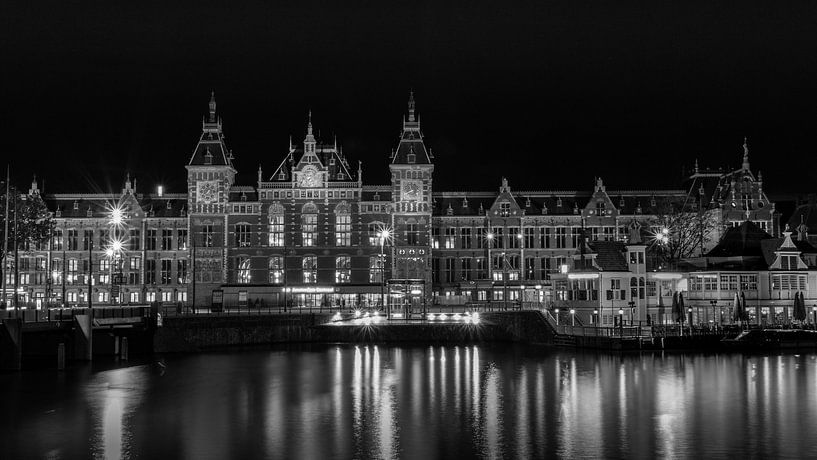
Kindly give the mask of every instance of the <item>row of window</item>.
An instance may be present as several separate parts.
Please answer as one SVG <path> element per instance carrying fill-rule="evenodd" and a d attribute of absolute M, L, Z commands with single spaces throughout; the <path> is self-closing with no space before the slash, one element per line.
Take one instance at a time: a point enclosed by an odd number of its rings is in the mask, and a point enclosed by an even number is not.
<path fill-rule="evenodd" d="M 582 237 L 582 228 L 577 226 L 513 227 L 496 226 L 491 228 L 481 227 L 432 227 L 432 247 L 450 249 L 493 248 L 538 248 L 542 249 L 555 248 L 578 248 Z M 618 232 L 614 226 L 588 227 L 584 229 L 587 238 L 594 241 L 601 240 L 605 241 L 626 240 L 629 234 L 625 226 L 618 227 Z"/>
<path fill-rule="evenodd" d="M 236 283 L 243 284 L 266 282 L 273 284 L 282 284 L 287 281 L 285 278 L 287 269 L 300 269 L 300 282 L 308 284 L 317 283 L 318 279 L 317 256 L 310 255 L 301 257 L 294 267 L 286 268 L 283 256 L 273 256 L 268 258 L 267 270 L 260 274 L 261 278 L 254 278 L 251 266 L 251 259 L 247 256 L 239 256 L 236 261 Z M 351 256 L 337 256 L 335 260 L 334 278 L 336 283 L 341 284 L 351 282 Z M 378 255 L 369 257 L 368 271 L 370 283 L 381 283 L 384 278 L 385 261 L 383 256 Z"/>
<path fill-rule="evenodd" d="M 114 240 L 121 242 L 124 250 L 141 250 L 141 233 L 140 229 L 116 230 L 112 233 L 109 229 L 93 230 L 86 229 L 82 231 L 82 235 L 80 238 L 80 230 L 70 229 L 64 231 L 60 229 L 54 231 L 51 240 L 51 249 L 55 251 L 66 250 L 70 251 L 96 249 L 101 250 L 109 248 Z M 187 250 L 187 229 L 148 229 L 145 234 L 144 243 L 144 250 Z"/>
<path fill-rule="evenodd" d="M 153 302 L 159 300 L 163 302 L 187 302 L 187 291 L 163 291 L 159 293 L 150 291 L 145 293 L 145 302 Z M 68 291 L 66 294 L 66 301 L 69 303 L 83 303 L 87 302 L 87 294 L 84 292 Z M 141 303 L 141 293 L 137 291 L 126 293 L 126 301 L 130 303 Z M 99 291 L 96 296 L 96 302 L 106 303 L 111 301 L 110 293 L 106 291 Z"/>
<path fill-rule="evenodd" d="M 68 259 L 64 260 L 57 258 L 52 259 L 50 275 L 44 271 L 45 258 L 22 258 L 19 273 L 19 284 L 45 284 L 50 281 L 53 285 L 74 284 L 84 285 L 88 284 L 89 268 L 89 263 L 87 259 Z M 90 275 L 93 279 L 91 284 L 111 284 L 111 276 L 121 273 L 123 278 L 114 281 L 120 284 L 141 284 L 142 257 L 131 257 L 127 259 L 113 260 L 106 258 L 95 260 Z M 146 259 L 144 265 L 144 284 L 184 284 L 188 282 L 188 261 L 184 259 L 175 259 L 175 272 L 173 259 Z M 14 283 L 14 275 L 13 264 L 7 264 L 8 268 L 5 273 L 6 282 L 10 284 Z M 35 260 L 37 269 L 33 274 L 29 270 L 31 265 L 30 260 Z M 44 269 L 39 269 L 42 263 Z"/>

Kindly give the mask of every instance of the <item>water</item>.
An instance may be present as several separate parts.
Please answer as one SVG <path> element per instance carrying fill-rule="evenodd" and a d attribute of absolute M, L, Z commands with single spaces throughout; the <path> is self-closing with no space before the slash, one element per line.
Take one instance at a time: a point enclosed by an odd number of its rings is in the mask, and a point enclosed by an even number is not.
<path fill-rule="evenodd" d="M 63 373 L 45 370 L 0 375 L 3 397 L 0 406 L 0 458 L 301 458 L 420 458 L 647 457 L 801 457 L 817 456 L 817 355 L 611 355 L 521 347 L 477 346 L 394 347 L 380 346 L 328 345 L 296 348 L 169 357 L 163 362 L 105 370 L 77 367 Z"/>

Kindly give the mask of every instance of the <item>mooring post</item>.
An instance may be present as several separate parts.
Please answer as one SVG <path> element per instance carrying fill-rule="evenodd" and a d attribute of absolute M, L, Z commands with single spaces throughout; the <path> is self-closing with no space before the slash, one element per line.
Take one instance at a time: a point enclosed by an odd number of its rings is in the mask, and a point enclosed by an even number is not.
<path fill-rule="evenodd" d="M 128 338 L 126 337 L 122 337 L 121 339 L 120 356 L 121 359 L 126 361 L 129 359 L 128 356 L 129 351 L 128 350 Z"/>
<path fill-rule="evenodd" d="M 59 343 L 57 353 L 57 366 L 58 370 L 64 370 L 65 368 L 65 344 L 63 343 Z"/>

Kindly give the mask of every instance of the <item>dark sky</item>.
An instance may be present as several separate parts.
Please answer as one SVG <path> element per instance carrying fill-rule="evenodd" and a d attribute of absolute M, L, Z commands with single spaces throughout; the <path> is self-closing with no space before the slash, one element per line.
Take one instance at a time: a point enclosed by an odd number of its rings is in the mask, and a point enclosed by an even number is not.
<path fill-rule="evenodd" d="M 312 108 L 316 127 L 327 140 L 335 133 L 352 163 L 363 160 L 366 183 L 386 183 L 387 155 L 396 144 L 409 88 L 414 88 L 426 138 L 436 157 L 436 189 L 495 189 L 505 174 L 515 189 L 588 189 L 600 174 L 610 186 L 640 188 L 677 186 L 682 168 L 699 159 L 701 165 L 740 167 L 743 135 L 748 136 L 753 169 L 762 168 L 767 191 L 813 191 L 817 177 L 817 2 L 628 2 L 567 0 L 526 2 L 444 2 L 251 2 L 128 2 L 117 5 L 108 1 L 24 2 L 0 7 L 0 112 L 3 157 L 10 159 L 16 179 L 27 184 L 33 172 L 46 179 L 46 191 L 120 188 L 125 169 L 138 176 L 143 187 L 161 182 L 183 192 L 186 162 L 198 136 L 210 89 L 215 89 L 228 140 L 243 180 L 252 181 L 259 162 L 269 175 L 285 154 L 289 136 L 302 140 L 307 110 Z"/>

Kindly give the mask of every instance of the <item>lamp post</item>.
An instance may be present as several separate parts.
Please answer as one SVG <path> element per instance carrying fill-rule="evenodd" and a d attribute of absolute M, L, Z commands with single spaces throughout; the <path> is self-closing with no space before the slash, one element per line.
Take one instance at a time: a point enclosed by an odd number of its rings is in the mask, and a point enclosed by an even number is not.
<path fill-rule="evenodd" d="M 598 315 L 598 309 L 594 309 L 593 314 L 595 328 L 598 329 L 599 318 Z"/>
<path fill-rule="evenodd" d="M 571 325 L 574 326 L 575 326 L 575 309 L 570 309 L 571 319 Z"/>
<path fill-rule="evenodd" d="M 630 309 L 630 324 L 632 325 L 634 322 L 633 313 L 634 315 L 634 310 L 636 303 L 636 302 L 631 300 L 631 301 L 628 302 L 628 305 Z"/>
<path fill-rule="evenodd" d="M 619 317 L 619 322 L 620 336 L 624 335 L 623 334 L 623 309 L 619 309 L 618 311 Z"/>
<path fill-rule="evenodd" d="M 559 324 L 559 308 L 557 308 L 553 311 L 555 312 L 556 325 L 558 326 Z"/>
<path fill-rule="evenodd" d="M 390 231 L 387 229 L 382 229 L 378 234 L 380 241 L 380 254 L 381 284 L 381 308 L 386 310 L 387 317 L 390 317 L 390 308 L 391 307 L 387 308 L 385 302 L 385 257 L 384 248 L 386 239 L 390 237 Z"/>
<path fill-rule="evenodd" d="M 688 306 L 689 324 L 690 331 L 691 333 L 693 318 L 693 313 L 692 315 L 693 310 L 691 306 L 689 308 Z"/>
<path fill-rule="evenodd" d="M 493 285 L 494 281 L 493 276 L 493 264 L 491 256 L 491 251 L 494 239 L 494 234 L 489 230 L 486 235 L 487 245 L 487 253 L 486 262 L 488 266 L 489 276 L 490 281 L 491 279 L 491 291 L 490 295 L 488 299 L 489 307 L 493 299 L 494 293 Z"/>
<path fill-rule="evenodd" d="M 717 300 L 711 300 L 710 303 L 713 309 L 713 321 L 716 314 L 717 304 Z M 723 321 L 722 314 L 721 317 L 719 319 L 719 326 L 722 326 L 722 319 Z"/>

